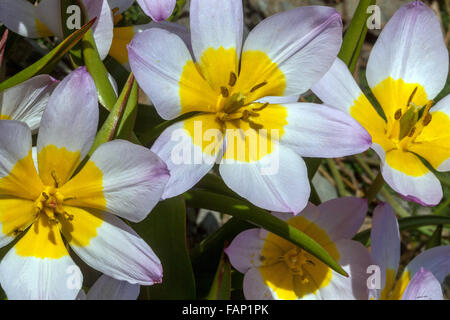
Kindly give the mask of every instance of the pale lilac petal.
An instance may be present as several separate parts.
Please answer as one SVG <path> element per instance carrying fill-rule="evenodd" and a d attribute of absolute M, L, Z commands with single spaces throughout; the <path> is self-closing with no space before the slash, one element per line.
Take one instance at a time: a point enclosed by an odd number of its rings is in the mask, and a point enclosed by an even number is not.
<path fill-rule="evenodd" d="M 176 4 L 176 0 L 136 0 L 144 12 L 146 14 L 154 20 L 154 21 L 159 22 L 165 20 L 170 17 L 174 9 Z"/>
<path fill-rule="evenodd" d="M 423 86 L 429 99 L 434 99 L 444 86 L 448 75 L 449 61 L 448 51 L 445 44 L 440 22 L 433 10 L 419 0 L 405 5 L 397 11 L 384 28 L 371 52 L 367 67 L 367 78 L 370 88 L 374 87 L 390 76 L 395 80 L 399 79 L 412 84 L 417 83 Z"/>
<path fill-rule="evenodd" d="M 44 165 L 45 160 L 41 158 L 43 155 L 42 150 L 48 146 L 53 146 L 60 149 L 64 148 L 68 151 L 79 154 L 78 158 L 74 157 L 65 160 L 74 162 L 71 166 L 74 170 L 81 161 L 87 154 L 91 147 L 97 131 L 99 113 L 96 87 L 92 78 L 84 66 L 72 72 L 62 81 L 59 84 L 53 92 L 49 100 L 48 105 L 43 115 L 37 143 L 39 166 Z M 62 174 L 58 177 L 63 181 L 69 178 L 71 174 Z M 45 175 L 50 173 L 44 172 L 40 169 L 40 173 Z"/>
<path fill-rule="evenodd" d="M 341 111 L 322 105 L 308 103 L 284 104 L 288 114 L 287 119 L 288 124 L 284 127 L 285 133 L 280 139 L 280 143 L 291 148 L 304 157 L 311 157 L 330 158 L 346 156 L 363 152 L 369 148 L 372 144 L 371 137 L 367 131 L 354 119 Z"/>
<path fill-rule="evenodd" d="M 214 153 L 206 153 L 199 145 L 195 143 L 194 139 L 185 128 L 185 121 L 180 121 L 166 129 L 155 142 L 150 149 L 159 156 L 167 165 L 170 172 L 170 177 L 162 197 L 164 199 L 170 198 L 186 192 L 198 182 L 210 171 L 218 159 L 222 158 L 223 150 L 223 139 L 217 126 L 218 139 L 211 143 L 216 145 Z M 208 121 L 206 118 L 194 117 L 188 121 L 198 122 L 200 126 L 206 126 Z M 214 115 L 204 117 L 214 119 Z M 202 141 L 206 136 L 198 138 Z M 203 128 L 198 131 L 204 133 Z"/>
<path fill-rule="evenodd" d="M 298 213 L 307 205 L 310 192 L 310 187 L 307 176 L 307 169 L 304 161 L 298 154 L 289 148 L 280 145 L 274 147 L 273 152 L 257 161 L 247 162 L 243 162 L 231 159 L 224 159 L 219 168 L 221 176 L 228 187 L 257 206 L 272 211 Z"/>
<path fill-rule="evenodd" d="M 61 188 L 61 192 L 68 198 L 75 198 L 65 203 L 69 205 L 105 210 L 109 212 L 135 222 L 142 221 L 159 201 L 169 178 L 169 174 L 166 164 L 156 155 L 145 147 L 139 146 L 123 140 L 114 140 L 100 146 L 93 154 L 83 169 L 73 178 Z M 100 170 L 101 176 L 96 179 L 92 176 L 92 165 Z M 106 199 L 106 204 L 99 200 L 97 199 Z"/>
<path fill-rule="evenodd" d="M 421 267 L 420 269 L 414 276 L 408 285 L 402 297 L 402 300 L 444 300 L 443 295 L 442 288 L 439 282 L 432 273 L 428 271 Z"/>
<path fill-rule="evenodd" d="M 363 94 L 361 90 L 350 72 L 346 64 L 341 60 L 338 57 L 323 78 L 321 78 L 319 82 L 315 84 L 312 88 L 313 93 L 326 105 L 343 111 L 350 114 L 350 108 L 354 105 L 356 100 Z"/>
<path fill-rule="evenodd" d="M 319 227 L 325 230 L 331 241 L 336 241 L 342 239 L 351 239 L 358 231 L 362 225 L 366 216 L 368 208 L 367 200 L 354 197 L 345 197 L 327 201 L 319 205 L 318 209 L 320 213 L 319 218 L 314 221 Z"/>
<path fill-rule="evenodd" d="M 102 275 L 94 284 L 89 290 L 86 296 L 86 300 L 135 300 L 138 298 L 140 290 L 140 285 L 136 284 L 131 284 L 125 281 L 118 280 L 110 277 L 106 275 Z"/>
<path fill-rule="evenodd" d="M 256 268 L 261 265 L 260 252 L 264 245 L 265 239 L 265 233 L 261 233 L 261 229 L 256 228 L 243 231 L 235 237 L 231 243 L 225 250 L 230 262 L 235 269 L 242 273 L 246 273 L 250 268 Z"/>
<path fill-rule="evenodd" d="M 96 221 L 101 220 L 101 224 L 95 230 L 95 236 L 91 238 L 87 244 L 85 242 L 86 234 L 92 234 L 92 230 L 93 226 L 82 223 L 77 224 L 75 218 L 72 223 L 63 224 L 62 229 L 65 238 L 70 240 L 69 244 L 75 253 L 85 262 L 93 268 L 100 271 L 105 274 L 118 280 L 126 281 L 132 284 L 151 285 L 162 282 L 162 266 L 160 260 L 146 242 L 137 235 L 130 226 L 114 215 L 107 213 L 100 213 L 94 210 L 90 212 L 83 209 L 65 206 L 65 208 L 69 214 L 76 216 L 79 220 L 90 221 Z M 92 214 L 94 217 L 87 216 Z"/>
<path fill-rule="evenodd" d="M 363 300 L 367 299 L 368 295 L 367 283 L 366 282 L 368 276 L 367 271 L 368 266 L 372 264 L 372 260 L 368 251 L 361 243 L 347 239 L 341 239 L 334 243 L 340 255 L 338 262 L 349 275 L 349 278 L 332 271 L 332 277 L 329 284 L 319 289 L 322 299 L 329 300 Z"/>
<path fill-rule="evenodd" d="M 415 275 L 415 273 L 419 271 L 421 267 L 431 272 L 441 284 L 449 273 L 450 275 L 450 246 L 448 245 L 446 246 L 440 246 L 429 249 L 423 252 L 417 256 L 407 265 L 406 270 L 410 273 L 411 277 Z"/>
<path fill-rule="evenodd" d="M 192 61 L 191 54 L 182 39 L 176 35 L 160 28 L 151 28 L 136 35 L 128 46 L 128 55 L 130 66 L 140 86 L 149 97 L 153 103 L 160 116 L 165 119 L 172 119 L 181 114 L 180 89 L 180 82 L 184 67 L 188 61 Z M 185 87 L 196 87 L 187 82 Z M 157 46 L 153 45 L 156 43 L 160 44 Z"/>
<path fill-rule="evenodd" d="M 399 170 L 404 168 L 392 168 L 386 160 L 385 152 L 380 145 L 374 143 L 372 147 L 377 153 L 382 161 L 381 169 L 383 177 L 387 184 L 404 198 L 408 200 L 416 202 L 424 206 L 435 206 L 441 201 L 443 194 L 442 188 L 440 183 L 436 176 L 432 172 L 428 170 L 419 158 L 415 155 L 411 153 L 406 153 L 403 156 L 403 162 L 407 162 L 409 167 L 413 167 L 417 172 L 423 172 L 423 174 L 416 176 L 407 174 Z M 389 153 L 399 153 L 399 150 L 393 150 L 388 153 L 388 158 L 393 155 Z"/>
<path fill-rule="evenodd" d="M 113 21 L 113 17 L 110 6 L 108 5 L 108 1 L 104 0 L 83 0 L 83 3 L 86 9 L 88 16 L 90 20 L 96 17 L 97 19 L 92 27 L 94 38 L 100 58 L 103 60 L 107 56 L 110 49 L 113 38 L 113 29 L 114 25 Z"/>
<path fill-rule="evenodd" d="M 237 57 L 239 57 L 241 52 L 243 33 L 243 9 L 241 0 L 230 0 L 226 1 L 220 0 L 191 0 L 190 13 L 190 28 L 192 36 L 192 45 L 196 59 L 199 61 L 205 50 L 212 48 L 217 49 L 221 47 L 225 49 L 235 48 Z"/>
<path fill-rule="evenodd" d="M 398 223 L 391 205 L 384 203 L 377 206 L 373 215 L 371 235 L 371 253 L 374 264 L 380 268 L 381 274 L 381 290 L 385 290 L 389 291 L 393 288 L 385 288 L 387 284 L 393 285 L 399 264 L 400 258 L 400 236 Z"/>
<path fill-rule="evenodd" d="M 32 4 L 25 0 L 2 0 L 0 3 L 0 22 L 4 24 L 8 28 L 24 37 L 37 38 L 41 36 L 38 31 L 36 27 L 36 22 L 37 14 L 36 9 Z"/>
<path fill-rule="evenodd" d="M 34 132 L 38 128 L 44 111 L 47 105 L 50 96 L 58 83 L 58 81 L 47 75 L 38 75 L 14 87 L 8 89 L 0 93 L 0 115 L 7 116 L 11 119 L 25 122 Z"/>
<path fill-rule="evenodd" d="M 244 44 L 243 57 L 247 51 L 255 50 L 265 52 L 272 62 L 276 63 L 286 78 L 286 88 L 283 95 L 295 95 L 304 93 L 323 77 L 335 60 L 342 42 L 342 24 L 340 14 L 331 7 L 321 6 L 311 6 L 307 7 L 301 7 L 271 16 L 256 26 L 250 33 Z M 245 68 L 245 63 L 243 59 L 241 68 Z"/>

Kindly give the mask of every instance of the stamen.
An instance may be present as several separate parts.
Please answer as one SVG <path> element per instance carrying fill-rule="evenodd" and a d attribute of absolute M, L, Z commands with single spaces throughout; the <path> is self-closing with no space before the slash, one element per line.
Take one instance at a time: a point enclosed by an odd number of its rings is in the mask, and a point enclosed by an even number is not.
<path fill-rule="evenodd" d="M 42 196 L 46 199 L 44 200 L 49 200 L 50 197 L 48 196 L 46 192 L 42 192 Z"/>
<path fill-rule="evenodd" d="M 416 86 L 413 91 L 408 100 L 407 106 L 409 106 L 411 103 L 413 99 L 415 94 L 416 94 L 418 87 Z"/>
<path fill-rule="evenodd" d="M 306 260 L 306 262 L 314 266 L 316 265 L 313 261 L 309 260 Z"/>
<path fill-rule="evenodd" d="M 56 175 L 56 171 L 54 170 L 52 170 L 51 173 L 51 175 L 55 183 L 55 187 L 58 188 L 59 186 L 59 181 Z"/>
<path fill-rule="evenodd" d="M 402 114 L 402 110 L 400 109 L 398 109 L 395 113 L 394 118 L 396 119 L 394 120 L 399 120 L 401 118 Z"/>
<path fill-rule="evenodd" d="M 237 78 L 236 74 L 234 72 L 230 72 L 229 86 L 232 87 L 236 84 Z"/>
<path fill-rule="evenodd" d="M 266 108 L 269 104 L 270 103 L 264 103 L 261 107 L 257 108 L 253 108 L 252 110 L 258 112 L 256 111 L 261 111 Z"/>
<path fill-rule="evenodd" d="M 221 88 L 220 86 L 221 93 L 223 97 L 227 98 L 229 95 L 229 91 L 226 87 L 222 86 Z"/>
<path fill-rule="evenodd" d="M 66 212 L 64 212 L 64 215 L 67 220 L 72 221 L 74 217 L 74 216 Z"/>
<path fill-rule="evenodd" d="M 253 87 L 250 91 L 251 93 L 266 85 L 267 83 L 267 81 L 265 81 Z"/>
<path fill-rule="evenodd" d="M 255 130 L 260 130 L 264 128 L 264 126 L 260 124 L 258 124 L 249 119 L 241 119 L 244 121 L 248 122 L 250 127 Z"/>
<path fill-rule="evenodd" d="M 426 126 L 430 123 L 432 119 L 432 115 L 428 113 L 425 117 L 423 121 L 423 125 Z"/>
<path fill-rule="evenodd" d="M 413 127 L 408 135 L 408 137 L 412 137 L 414 134 L 416 130 L 416 127 Z"/>

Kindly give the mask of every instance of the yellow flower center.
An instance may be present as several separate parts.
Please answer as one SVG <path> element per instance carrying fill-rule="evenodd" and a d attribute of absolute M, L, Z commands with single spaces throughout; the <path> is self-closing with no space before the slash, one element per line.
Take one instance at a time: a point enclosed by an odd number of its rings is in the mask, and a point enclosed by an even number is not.
<path fill-rule="evenodd" d="M 234 72 L 230 72 L 230 78 L 228 84 L 220 87 L 221 94 L 218 98 L 215 110 L 216 110 L 217 119 L 223 123 L 229 121 L 241 120 L 248 123 L 250 127 L 256 130 L 263 128 L 263 125 L 255 123 L 252 119 L 260 116 L 259 112 L 265 109 L 268 105 L 268 103 L 246 103 L 246 98 L 269 83 L 264 81 L 252 87 L 247 93 L 239 92 L 233 93 L 230 97 L 230 92 L 233 92 L 237 80 L 237 76 Z"/>
<path fill-rule="evenodd" d="M 308 258 L 307 253 L 297 247 L 290 250 L 283 255 L 281 259 L 287 266 L 292 276 L 298 276 L 301 278 L 301 282 L 305 284 L 309 282 L 308 275 L 305 271 L 304 266 L 308 264 L 313 267 L 315 266 L 314 262 Z"/>
<path fill-rule="evenodd" d="M 394 120 L 392 124 L 387 126 L 386 134 L 389 139 L 393 142 L 397 149 L 404 151 L 408 151 L 409 145 L 414 142 L 418 135 L 420 135 L 425 127 L 429 125 L 432 120 L 432 115 L 429 113 L 434 101 L 430 100 L 425 106 L 418 106 L 412 102 L 418 87 L 415 87 L 410 96 L 406 108 L 398 108 L 394 115 Z"/>
<path fill-rule="evenodd" d="M 269 233 L 266 238 L 260 257 L 261 266 L 258 268 L 264 282 L 268 286 L 277 294 L 278 298 L 287 300 L 301 298 L 309 294 L 313 294 L 321 288 L 328 286 L 333 276 L 332 270 L 322 262 L 313 256 L 284 239 L 274 234 Z M 311 237 L 326 249 L 337 262 L 340 256 L 335 244 L 330 239 L 325 230 L 321 228 L 316 224 L 301 216 L 297 216 L 288 220 L 287 223 L 304 232 Z"/>
<path fill-rule="evenodd" d="M 50 222 L 56 224 L 60 223 L 60 219 L 66 219 L 69 221 L 73 221 L 73 215 L 68 214 L 64 209 L 63 205 L 64 201 L 73 200 L 73 197 L 69 198 L 65 198 L 61 193 L 59 187 L 60 182 L 56 176 L 55 171 L 52 171 L 52 177 L 54 180 L 54 186 L 46 186 L 35 202 L 36 217 L 41 214 L 45 214 Z"/>

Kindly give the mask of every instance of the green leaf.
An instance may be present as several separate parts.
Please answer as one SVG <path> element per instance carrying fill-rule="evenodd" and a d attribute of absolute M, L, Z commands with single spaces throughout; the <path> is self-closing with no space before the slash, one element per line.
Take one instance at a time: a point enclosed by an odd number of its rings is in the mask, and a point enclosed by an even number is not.
<path fill-rule="evenodd" d="M 206 298 L 208 300 L 229 300 L 231 293 L 231 265 L 228 259 L 225 255 L 223 251 L 222 252 L 221 258 L 210 290 L 210 291 Z"/>
<path fill-rule="evenodd" d="M 360 0 L 358 6 L 351 22 L 347 30 L 346 30 L 341 49 L 338 56 L 347 65 L 352 73 L 355 69 L 356 65 L 359 55 L 360 51 L 367 33 L 367 22 L 369 15 L 367 12 L 367 8 L 371 5 L 375 4 L 377 0 Z"/>
<path fill-rule="evenodd" d="M 96 18 L 94 18 L 86 24 L 80 29 L 74 32 L 71 36 L 67 38 L 62 42 L 55 48 L 42 58 L 27 68 L 18 73 L 0 84 L 0 91 L 10 88 L 19 84 L 27 80 L 36 75 L 45 73 L 49 73 L 68 51 L 72 48 L 84 37 L 82 36 L 92 31 L 90 29 L 95 22 Z"/>
<path fill-rule="evenodd" d="M 195 299 L 195 282 L 192 268 L 187 249 L 186 236 L 186 218 L 185 214 L 186 210 L 183 198 L 180 196 L 163 201 L 158 204 L 144 221 L 137 224 L 133 224 L 133 228 L 152 248 L 162 263 L 164 276 L 162 283 L 147 287 L 148 298 L 153 299 Z"/>
<path fill-rule="evenodd" d="M 248 221 L 269 231 L 291 242 L 311 254 L 337 272 L 348 277 L 348 275 L 336 261 L 331 256 L 328 252 L 309 236 L 292 226 L 272 215 L 266 211 L 255 206 L 245 201 L 205 191 L 197 190 L 192 190 L 184 194 L 188 206 L 195 208 L 202 208 L 222 212 L 233 216 L 239 219 Z"/>
<path fill-rule="evenodd" d="M 94 39 L 92 30 L 89 30 L 85 35 L 82 42 L 82 49 L 84 62 L 95 83 L 98 93 L 99 101 L 107 110 L 111 111 L 113 108 L 117 100 L 117 96 L 111 83 L 108 77 L 108 73 L 99 55 Z"/>
<path fill-rule="evenodd" d="M 442 225 L 438 225 L 427 243 L 426 248 L 427 249 L 429 249 L 441 245 L 441 241 L 442 235 L 443 225 L 441 224 Z"/>
<path fill-rule="evenodd" d="M 433 215 L 424 215 L 422 216 L 418 216 L 402 218 L 398 220 L 399 226 L 400 231 L 414 229 L 425 226 L 436 225 L 443 225 L 450 224 L 450 217 Z M 371 229 L 367 229 L 355 235 L 353 239 L 362 243 L 365 244 L 369 243 Z"/>
<path fill-rule="evenodd" d="M 136 114 L 136 109 L 138 97 L 138 87 L 136 82 L 132 73 L 131 72 L 119 98 L 115 104 L 103 125 L 97 134 L 89 154 L 90 155 L 102 144 L 112 140 L 115 138 L 129 138 L 132 132 L 134 121 Z"/>
<path fill-rule="evenodd" d="M 256 227 L 254 225 L 245 221 L 233 217 L 217 230 L 206 238 L 200 242 L 200 244 L 193 248 L 190 255 L 194 270 L 203 271 L 208 271 L 212 266 L 215 267 L 219 260 L 221 251 L 227 243 L 229 243 L 240 233 L 245 230 Z"/>
<path fill-rule="evenodd" d="M 84 24 L 87 19 L 87 17 L 83 3 L 79 0 L 60 0 L 61 15 L 62 27 L 64 38 L 68 37 L 75 31 L 72 29 L 69 30 L 67 20 L 74 14 L 66 9 L 70 6 L 75 5 L 79 7 L 81 11 L 81 24 Z M 78 42 L 70 51 L 70 55 L 72 63 L 75 68 L 84 65 L 82 54 L 82 44 Z"/>

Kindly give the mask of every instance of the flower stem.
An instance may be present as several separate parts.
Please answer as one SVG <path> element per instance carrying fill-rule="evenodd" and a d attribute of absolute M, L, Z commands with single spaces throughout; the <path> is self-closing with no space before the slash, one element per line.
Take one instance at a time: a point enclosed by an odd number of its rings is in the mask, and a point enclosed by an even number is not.
<path fill-rule="evenodd" d="M 377 194 L 380 192 L 383 187 L 385 183 L 385 182 L 381 173 L 381 170 L 373 181 L 368 191 L 367 192 L 367 197 L 368 203 L 369 203 L 376 199 Z"/>
<path fill-rule="evenodd" d="M 349 194 L 345 188 L 340 172 L 339 172 L 333 159 L 326 159 L 328 165 L 330 169 L 332 175 L 334 179 L 335 180 L 339 195 L 342 197 L 347 196 L 349 196 Z"/>

